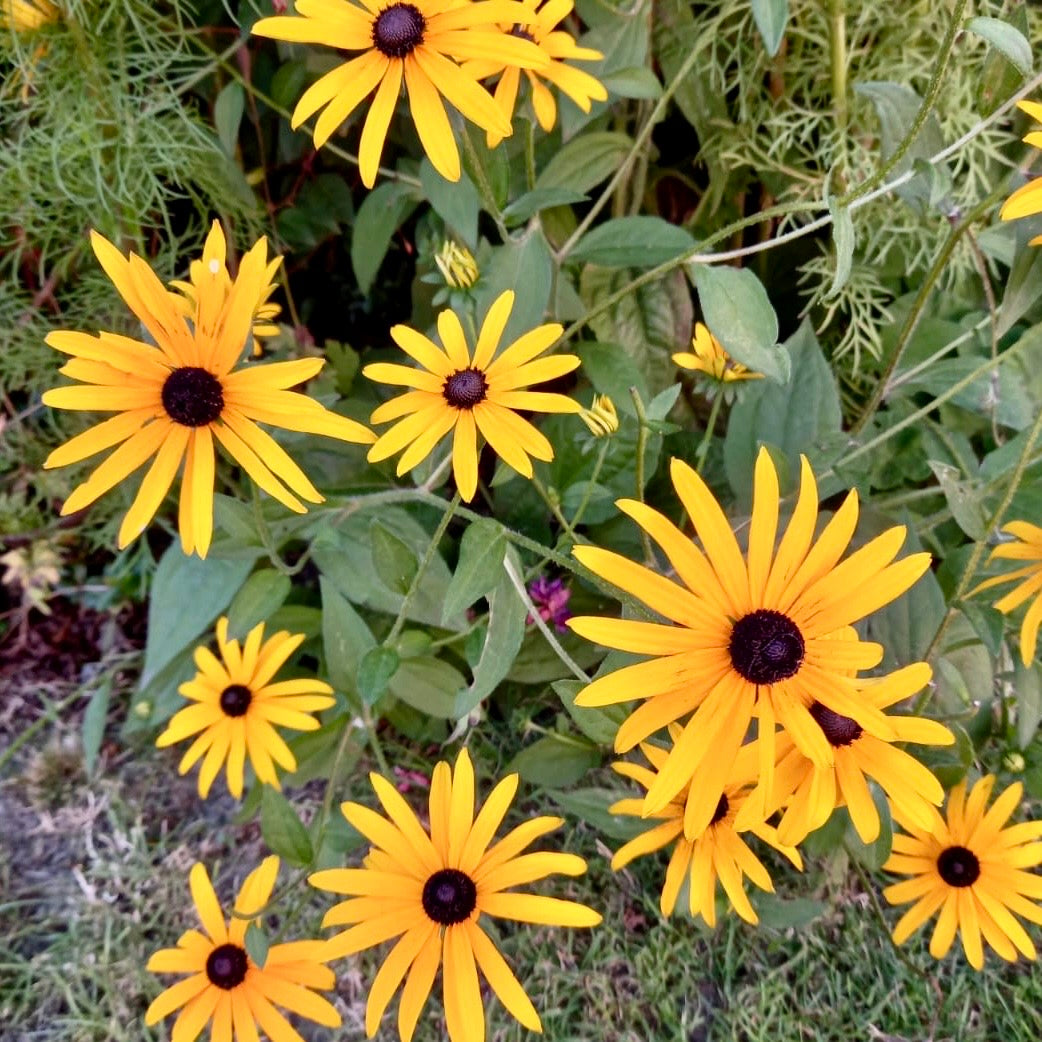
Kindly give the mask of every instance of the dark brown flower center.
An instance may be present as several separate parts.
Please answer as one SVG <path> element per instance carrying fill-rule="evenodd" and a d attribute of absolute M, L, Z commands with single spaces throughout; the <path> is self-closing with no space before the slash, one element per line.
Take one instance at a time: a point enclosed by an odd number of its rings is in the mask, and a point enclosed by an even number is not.
<path fill-rule="evenodd" d="M 226 943 L 214 949 L 207 959 L 205 969 L 206 975 L 211 983 L 222 990 L 230 990 L 240 985 L 246 977 L 248 966 L 248 960 L 245 950 L 237 945 Z"/>
<path fill-rule="evenodd" d="M 172 371 L 166 379 L 161 392 L 162 405 L 170 418 L 178 424 L 193 428 L 208 425 L 220 417 L 224 406 L 224 399 L 222 386 L 218 378 L 203 368 L 195 367 L 181 367 Z"/>
<path fill-rule="evenodd" d="M 761 608 L 741 618 L 734 624 L 729 645 L 729 651 L 733 667 L 747 681 L 758 685 L 775 683 L 796 674 L 804 660 L 805 646 L 801 632 L 794 622 L 781 612 Z"/>
<path fill-rule="evenodd" d="M 447 926 L 462 922 L 468 918 L 476 906 L 477 894 L 475 883 L 468 875 L 456 869 L 444 869 L 436 872 L 427 879 L 422 892 L 422 907 L 430 919 L 439 924 Z"/>
<path fill-rule="evenodd" d="M 851 718 L 837 713 L 818 702 L 814 702 L 809 708 L 809 713 L 822 730 L 828 742 L 834 747 L 848 746 L 859 738 L 862 733 L 862 728 Z"/>
<path fill-rule="evenodd" d="M 534 36 L 520 24 L 516 24 L 509 30 L 509 35 L 529 41 L 534 43 Z"/>
<path fill-rule="evenodd" d="M 397 3 L 383 10 L 374 21 L 372 31 L 373 42 L 377 49 L 389 58 L 403 58 L 409 54 L 423 41 L 426 22 L 421 12 L 410 3 Z"/>
<path fill-rule="evenodd" d="M 443 387 L 443 396 L 450 405 L 458 409 L 471 409 L 484 400 L 488 389 L 488 384 L 483 372 L 475 368 L 469 368 L 452 373 L 446 380 Z"/>
<path fill-rule="evenodd" d="M 222 691 L 219 702 L 221 710 L 229 717 L 238 717 L 244 715 L 250 706 L 252 698 L 252 691 L 244 685 L 238 684 L 232 684 Z"/>
<path fill-rule="evenodd" d="M 944 882 L 950 886 L 962 888 L 972 885 L 980 875 L 980 863 L 976 855 L 967 848 L 960 846 L 951 846 L 942 851 L 937 860 L 937 866 L 938 872 Z"/>
<path fill-rule="evenodd" d="M 714 825 L 723 819 L 727 815 L 729 808 L 729 802 L 726 795 L 721 795 L 715 811 L 709 825 Z"/>

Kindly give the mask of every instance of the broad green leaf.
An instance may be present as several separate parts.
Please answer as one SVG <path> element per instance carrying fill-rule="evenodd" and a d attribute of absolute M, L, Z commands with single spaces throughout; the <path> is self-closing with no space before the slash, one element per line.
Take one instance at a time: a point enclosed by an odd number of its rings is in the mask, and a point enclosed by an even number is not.
<path fill-rule="evenodd" d="M 690 252 L 696 247 L 696 242 L 686 230 L 655 216 L 644 215 L 615 218 L 595 227 L 585 235 L 571 251 L 570 260 L 591 263 L 606 267 L 653 267 Z"/>
<path fill-rule="evenodd" d="M 893 825 L 889 803 L 883 791 L 874 783 L 870 783 L 870 790 L 880 821 L 880 832 L 876 840 L 867 844 L 862 841 L 849 817 L 848 809 L 843 807 L 843 812 L 848 818 L 844 843 L 851 856 L 870 871 L 878 871 L 890 856 L 893 840 Z"/>
<path fill-rule="evenodd" d="M 517 772 L 525 782 L 551 789 L 565 788 L 575 784 L 590 770 L 601 763 L 601 753 L 598 747 L 584 741 L 561 735 L 547 735 L 521 750 L 506 767 L 504 773 Z"/>
<path fill-rule="evenodd" d="M 421 162 L 419 171 L 424 193 L 432 207 L 450 229 L 472 250 L 477 248 L 478 218 L 481 202 L 479 194 L 468 176 L 464 172 L 457 183 L 449 182 L 437 172 L 426 156 Z"/>
<path fill-rule="evenodd" d="M 541 685 L 570 676 L 571 672 L 562 662 L 560 658 L 548 644 L 542 634 L 533 626 L 529 626 L 520 651 L 512 664 L 506 679 L 528 685 Z M 563 648 L 580 667 L 589 669 L 601 657 L 602 652 L 593 644 L 568 631 L 557 636 Z"/>
<path fill-rule="evenodd" d="M 662 86 L 652 70 L 645 66 L 631 67 L 615 70 L 601 77 L 601 81 L 607 90 L 610 96 L 637 99 L 654 100 L 662 95 Z"/>
<path fill-rule="evenodd" d="M 586 194 L 569 188 L 551 187 L 547 188 L 537 188 L 522 195 L 503 210 L 502 215 L 508 226 L 512 227 L 525 223 L 538 212 L 555 207 L 584 201 L 588 198 Z"/>
<path fill-rule="evenodd" d="M 506 546 L 506 539 L 502 525 L 490 519 L 481 519 L 470 524 L 464 533 L 460 545 L 458 563 L 445 595 L 444 612 L 447 617 L 452 617 L 462 612 L 494 587 L 502 574 L 502 567 Z"/>
<path fill-rule="evenodd" d="M 263 789 L 261 801 L 261 831 L 263 839 L 271 851 L 290 864 L 301 867 L 310 865 L 313 855 L 312 845 L 307 831 L 293 807 L 284 795 L 267 784 Z"/>
<path fill-rule="evenodd" d="M 515 294 L 514 306 L 500 342 L 505 347 L 522 335 L 544 322 L 553 283 L 553 264 L 548 245 L 540 229 L 534 227 L 524 232 L 517 240 L 495 249 L 479 285 L 480 291 L 476 296 L 477 322 L 483 321 L 490 307 L 504 290 L 513 290 Z"/>
<path fill-rule="evenodd" d="M 84 760 L 85 771 L 88 776 L 93 773 L 104 736 L 112 688 L 112 675 L 106 675 L 100 680 L 92 693 L 83 717 L 81 732 L 81 738 Z"/>
<path fill-rule="evenodd" d="M 580 680 L 562 680 L 554 682 L 552 686 L 570 716 L 585 736 L 599 745 L 611 747 L 620 726 L 628 714 L 626 708 L 621 705 L 594 708 L 576 707 L 575 700 L 578 694 L 586 685 Z"/>
<path fill-rule="evenodd" d="M 618 412 L 636 415 L 629 389 L 635 386 L 643 402 L 647 402 L 650 396 L 643 371 L 627 350 L 617 343 L 583 342 L 575 346 L 575 352 L 582 361 L 582 372 L 600 394 L 607 394 L 612 400 Z"/>
<path fill-rule="evenodd" d="M 388 686 L 392 694 L 408 705 L 431 717 L 452 720 L 458 719 L 459 696 L 467 687 L 466 679 L 458 670 L 441 660 L 433 657 L 421 656 L 402 661 Z"/>
<path fill-rule="evenodd" d="M 552 158 L 537 178 L 536 189 L 567 189 L 580 193 L 587 193 L 611 176 L 623 161 L 633 144 L 632 138 L 618 132 L 598 131 L 581 135 L 565 144 Z"/>
<path fill-rule="evenodd" d="M 830 287 L 825 297 L 826 301 L 834 298 L 849 280 L 856 241 L 855 229 L 849 207 L 839 207 L 830 198 L 829 205 L 832 222 L 833 239 L 836 255 L 836 267 Z"/>
<path fill-rule="evenodd" d="M 292 109 L 295 105 L 304 89 L 309 76 L 307 64 L 303 61 L 287 61 L 278 68 L 272 77 L 269 89 L 271 98 L 282 108 Z"/>
<path fill-rule="evenodd" d="M 484 134 L 467 129 L 474 154 L 468 149 L 462 149 L 462 162 L 463 170 L 475 186 L 481 184 L 481 174 L 489 184 L 494 202 L 500 209 L 505 206 L 509 196 L 510 176 L 510 168 L 506 149 L 501 147 L 488 149 Z M 475 155 L 477 159 L 477 169 L 474 164 Z"/>
<path fill-rule="evenodd" d="M 781 45 L 789 15 L 788 0 L 751 0 L 753 17 L 768 55 L 772 58 L 776 56 Z"/>
<path fill-rule="evenodd" d="M 994 681 L 994 667 L 992 657 L 977 637 L 970 623 L 960 611 L 954 617 L 946 632 L 945 639 L 935 664 L 935 690 L 932 701 L 942 713 L 953 716 L 966 713 L 968 709 L 991 701 Z"/>
<path fill-rule="evenodd" d="M 144 663 L 139 687 L 142 691 L 168 662 L 210 626 L 229 604 L 253 567 L 252 559 L 227 559 L 211 556 L 204 560 L 194 556 L 185 556 L 177 542 L 167 549 L 156 570 L 151 591 Z"/>
<path fill-rule="evenodd" d="M 752 271 L 724 266 L 689 265 L 688 269 L 697 289 L 705 324 L 733 359 L 781 384 L 787 383 L 790 377 L 789 356 L 777 346 L 778 320 L 763 285 Z"/>
<path fill-rule="evenodd" d="M 269 948 L 269 941 L 265 932 L 254 920 L 248 924 L 244 937 L 244 946 L 251 961 L 259 969 L 263 969 L 267 959 Z"/>
<path fill-rule="evenodd" d="M 987 532 L 990 515 L 984 501 L 984 488 L 980 483 L 964 479 L 959 468 L 948 463 L 936 460 L 927 460 L 943 492 L 949 508 L 955 521 L 966 535 L 975 540 L 983 539 Z"/>
<path fill-rule="evenodd" d="M 829 912 L 831 906 L 825 901 L 802 897 L 784 898 L 777 895 L 757 891 L 750 895 L 757 912 L 761 927 L 777 930 L 797 930 L 805 928 Z"/>
<path fill-rule="evenodd" d="M 1037 662 L 1025 667 L 1018 655 L 1015 666 L 1014 685 L 1016 696 L 1016 714 L 1017 744 L 1022 749 L 1026 749 L 1034 737 L 1042 718 L 1042 669 Z"/>
<path fill-rule="evenodd" d="M 373 566 L 380 579 L 389 590 L 403 594 L 407 592 L 417 572 L 418 562 L 416 555 L 409 545 L 393 531 L 378 520 L 374 520 L 370 527 Z"/>
<path fill-rule="evenodd" d="M 968 20 L 966 28 L 987 41 L 1000 52 L 1025 76 L 1031 75 L 1033 68 L 1032 51 L 1030 43 L 1021 31 L 1002 19 L 984 16 L 977 16 Z"/>
<path fill-rule="evenodd" d="M 262 622 L 267 622 L 272 614 L 283 604 L 291 591 L 292 585 L 289 577 L 273 569 L 261 569 L 251 574 L 231 602 L 227 613 L 229 620 L 229 635 L 231 639 L 243 640 L 249 631 Z"/>
<path fill-rule="evenodd" d="M 354 204 L 349 187 L 341 176 L 325 173 L 306 181 L 294 198 L 293 204 L 280 210 L 276 219 L 279 234 L 293 249 L 303 251 L 314 249 L 327 240 L 340 234 L 342 229 L 351 225 L 355 218 Z"/>
<path fill-rule="evenodd" d="M 400 182 L 388 181 L 379 185 L 366 195 L 358 211 L 351 237 L 351 263 L 361 293 L 368 295 L 395 232 L 413 211 L 422 199 L 415 188 Z"/>
<path fill-rule="evenodd" d="M 329 681 L 336 690 L 352 693 L 358 690 L 357 677 L 360 664 L 366 653 L 375 647 L 376 642 L 369 628 L 350 603 L 327 577 L 321 576 L 319 581 L 322 601 L 322 626 L 325 666 Z"/>
<path fill-rule="evenodd" d="M 627 793 L 599 787 L 586 787 L 564 791 L 553 791 L 548 794 L 566 815 L 589 826 L 610 839 L 621 841 L 628 841 L 648 829 L 647 822 L 639 817 L 628 815 L 617 815 L 610 812 L 609 807 Z"/>
<path fill-rule="evenodd" d="M 379 646 L 370 649 L 363 657 L 360 663 L 357 676 L 358 693 L 366 704 L 372 706 L 382 697 L 400 665 L 400 659 L 396 651 L 389 647 Z"/>
<path fill-rule="evenodd" d="M 232 80 L 222 88 L 217 97 L 214 106 L 214 122 L 218 137 L 225 154 L 235 157 L 239 129 L 245 106 L 245 93 L 241 83 Z"/>

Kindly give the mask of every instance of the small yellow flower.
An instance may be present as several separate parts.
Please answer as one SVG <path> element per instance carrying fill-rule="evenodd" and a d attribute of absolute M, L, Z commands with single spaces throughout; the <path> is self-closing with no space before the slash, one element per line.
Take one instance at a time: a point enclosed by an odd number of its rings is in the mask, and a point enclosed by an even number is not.
<path fill-rule="evenodd" d="M 741 364 L 732 360 L 719 342 L 703 323 L 697 323 L 692 341 L 693 353 L 679 353 L 672 355 L 673 361 L 682 368 L 692 371 L 701 372 L 715 381 L 722 383 L 762 378 L 763 374 L 751 371 Z"/>
<path fill-rule="evenodd" d="M 271 855 L 247 876 L 236 898 L 233 917 L 227 923 L 205 867 L 196 862 L 189 875 L 190 889 L 203 932 L 192 928 L 181 935 L 177 947 L 155 952 L 145 967 L 151 972 L 189 974 L 162 992 L 149 1006 L 144 1019 L 149 1028 L 181 1008 L 170 1035 L 179 1042 L 194 1042 L 207 1023 L 211 1024 L 210 1042 L 245 1042 L 259 1039 L 258 1027 L 274 1042 L 299 1042 L 301 1037 L 275 1005 L 283 1007 L 326 1027 L 339 1028 L 342 1019 L 334 1006 L 316 992 L 333 990 L 336 975 L 324 964 L 328 958 L 324 941 L 302 940 L 270 945 L 262 967 L 257 965 L 246 950 L 245 937 L 254 915 L 268 903 L 278 874 L 279 859 Z"/>
<path fill-rule="evenodd" d="M 470 289 L 479 278 L 479 269 L 473 255 L 467 248 L 447 239 L 435 256 L 435 263 L 449 287 L 456 289 Z"/>
<path fill-rule="evenodd" d="M 1033 179 L 1015 191 L 1002 206 L 999 217 L 1003 220 L 1011 220 L 1042 213 L 1042 177 Z M 1042 123 L 1042 103 L 1021 100 L 1017 106 L 1038 122 Z M 1028 133 L 1022 140 L 1035 148 L 1042 148 L 1042 131 L 1037 130 Z M 1030 245 L 1042 245 L 1042 234 L 1030 240 Z"/>
<path fill-rule="evenodd" d="M 57 22 L 60 17 L 60 9 L 50 0 L 0 0 L 0 26 L 8 26 L 19 32 L 33 31 L 47 24 Z"/>
<path fill-rule="evenodd" d="M 612 399 L 608 395 L 595 396 L 590 408 L 581 410 L 580 417 L 594 436 L 597 438 L 608 437 L 619 429 L 618 415 Z"/>
<path fill-rule="evenodd" d="M 1020 560 L 1027 563 L 1006 574 L 991 578 L 978 585 L 972 593 L 1018 579 L 1022 580 L 1016 587 L 996 602 L 994 607 L 1004 614 L 1015 610 L 1027 601 L 1031 600 L 1020 629 L 1020 648 L 1024 665 L 1030 664 L 1035 656 L 1039 629 L 1042 622 L 1042 528 L 1025 521 L 1013 521 L 1003 526 L 1002 530 L 1016 539 L 996 546 L 989 560 L 1004 559 Z"/>

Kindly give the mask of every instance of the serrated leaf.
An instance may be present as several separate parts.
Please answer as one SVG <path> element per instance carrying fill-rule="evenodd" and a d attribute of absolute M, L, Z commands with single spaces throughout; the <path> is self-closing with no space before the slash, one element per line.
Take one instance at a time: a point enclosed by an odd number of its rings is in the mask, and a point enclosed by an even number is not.
<path fill-rule="evenodd" d="M 366 653 L 376 645 L 376 641 L 365 622 L 348 601 L 324 575 L 319 579 L 322 602 L 322 626 L 325 663 L 329 681 L 335 689 L 344 692 L 355 692 L 357 688 L 357 677 L 360 664 Z"/>
<path fill-rule="evenodd" d="M 377 574 L 388 590 L 403 594 L 407 592 L 417 573 L 418 565 L 417 557 L 407 543 L 394 532 L 378 520 L 371 523 L 370 532 L 373 566 Z"/>
<path fill-rule="evenodd" d="M 1023 33 L 1007 22 L 997 18 L 982 16 L 977 16 L 970 19 L 966 24 L 967 29 L 986 40 L 1001 53 L 1027 77 L 1033 70 L 1032 51 L 1030 43 Z"/>
<path fill-rule="evenodd" d="M 263 839 L 271 851 L 292 864 L 301 867 L 309 866 L 314 855 L 308 833 L 292 805 L 283 794 L 270 786 L 264 786 L 261 801 L 261 831 Z"/>
<path fill-rule="evenodd" d="M 570 253 L 570 259 L 580 262 L 591 263 L 606 267 L 628 267 L 645 268 L 654 267 L 695 250 L 696 242 L 689 232 L 656 216 L 639 215 L 615 218 L 596 226 L 583 236 Z"/>
<path fill-rule="evenodd" d="M 789 356 L 777 345 L 778 319 L 762 284 L 755 274 L 748 269 L 702 265 L 688 265 L 695 284 L 706 325 L 732 358 L 777 383 L 786 384 L 790 379 Z"/>
<path fill-rule="evenodd" d="M 245 93 L 241 84 L 235 80 L 225 85 L 218 94 L 214 107 L 214 123 L 222 147 L 227 155 L 234 157 L 236 150 L 239 129 L 245 106 Z"/>
<path fill-rule="evenodd" d="M 261 569 L 251 574 L 231 602 L 227 613 L 229 620 L 229 635 L 231 639 L 242 640 L 252 628 L 268 619 L 286 600 L 292 587 L 289 577 L 273 569 Z"/>
<path fill-rule="evenodd" d="M 445 595 L 444 610 L 445 617 L 451 617 L 463 611 L 490 591 L 500 579 L 506 546 L 506 539 L 502 525 L 490 519 L 481 519 L 470 524 L 461 538 L 458 562 Z"/>
<path fill-rule="evenodd" d="M 384 646 L 377 646 L 365 653 L 359 665 L 357 676 L 357 685 L 360 696 L 366 704 L 372 706 L 383 696 L 400 665 L 399 654 L 392 648 Z"/>
<path fill-rule="evenodd" d="M 768 54 L 772 58 L 776 56 L 781 45 L 789 15 L 788 0 L 751 0 L 751 7 L 754 20 Z"/>

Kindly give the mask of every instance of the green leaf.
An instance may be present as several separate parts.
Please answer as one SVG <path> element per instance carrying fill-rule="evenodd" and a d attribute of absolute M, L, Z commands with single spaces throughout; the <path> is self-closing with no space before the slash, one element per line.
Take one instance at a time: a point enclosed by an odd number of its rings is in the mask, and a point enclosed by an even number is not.
<path fill-rule="evenodd" d="M 241 84 L 235 80 L 225 85 L 218 94 L 214 107 L 214 121 L 218 137 L 225 154 L 235 157 L 239 128 L 245 107 L 245 93 Z"/>
<path fill-rule="evenodd" d="M 551 789 L 559 789 L 574 785 L 590 770 L 601 763 L 601 752 L 595 745 L 565 736 L 547 735 L 520 751 L 507 766 L 504 773 L 516 772 L 528 783 Z"/>
<path fill-rule="evenodd" d="M 244 937 L 244 946 L 250 959 L 256 967 L 262 970 L 266 962 L 269 950 L 269 941 L 265 932 L 255 921 L 251 921 L 247 926 Z"/>
<path fill-rule="evenodd" d="M 279 235 L 295 250 L 311 250 L 332 237 L 339 235 L 342 228 L 353 223 L 355 212 L 350 190 L 342 177 L 326 172 L 306 181 L 295 196 L 293 203 L 279 211 L 276 220 Z"/>
<path fill-rule="evenodd" d="M 588 198 L 586 194 L 569 188 L 552 187 L 548 188 L 537 188 L 522 195 L 503 210 L 502 215 L 506 224 L 511 227 L 525 223 L 537 213 L 543 210 L 584 201 Z"/>
<path fill-rule="evenodd" d="M 955 521 L 966 535 L 975 540 L 982 540 L 987 533 L 990 514 L 984 503 L 984 489 L 979 483 L 963 479 L 959 468 L 948 463 L 932 459 L 927 461 L 943 492 L 949 508 Z"/>
<path fill-rule="evenodd" d="M 434 718 L 455 720 L 461 715 L 458 711 L 458 697 L 467 687 L 466 679 L 458 670 L 438 658 L 422 656 L 403 661 L 389 683 L 390 692 L 402 701 L 423 713 Z"/>
<path fill-rule="evenodd" d="M 449 182 L 437 172 L 426 156 L 420 164 L 420 178 L 425 196 L 435 211 L 452 231 L 472 250 L 477 248 L 478 228 L 478 217 L 481 205 L 480 197 L 469 177 L 463 172 L 458 182 Z"/>
<path fill-rule="evenodd" d="M 502 574 L 502 565 L 506 548 L 506 539 L 502 525 L 490 519 L 481 519 L 470 524 L 461 538 L 458 562 L 445 596 L 444 611 L 446 618 L 462 612 L 494 587 Z"/>
<path fill-rule="evenodd" d="M 494 202 L 500 209 L 505 206 L 509 194 L 510 170 L 506 149 L 499 147 L 488 149 L 485 134 L 463 131 L 468 134 L 478 162 L 476 170 L 470 149 L 464 149 L 462 157 L 464 171 L 474 184 L 481 184 L 480 170 L 490 186 Z"/>
<path fill-rule="evenodd" d="M 504 347 L 544 322 L 553 282 L 554 268 L 548 245 L 540 229 L 533 227 L 511 242 L 494 250 L 479 285 L 480 291 L 476 296 L 476 311 L 479 321 L 483 320 L 492 304 L 504 290 L 512 290 L 515 294 L 514 306 L 500 342 Z"/>
<path fill-rule="evenodd" d="M 637 816 L 612 814 L 608 808 L 621 797 L 623 793 L 600 787 L 586 787 L 567 791 L 553 791 L 548 794 L 564 813 L 594 829 L 609 839 L 627 841 L 647 830 L 648 824 Z"/>
<path fill-rule="evenodd" d="M 571 140 L 555 153 L 537 179 L 536 189 L 567 189 L 580 193 L 587 193 L 611 176 L 622 163 L 634 143 L 629 136 L 618 132 L 599 131 L 581 135 Z"/>
<path fill-rule="evenodd" d="M 582 371 L 598 393 L 609 395 L 618 412 L 636 416 L 630 393 L 630 387 L 636 387 L 642 401 L 647 402 L 650 394 L 643 372 L 625 348 L 618 344 L 598 342 L 583 342 L 575 346 L 575 352 L 582 361 Z"/>
<path fill-rule="evenodd" d="M 1042 718 L 1042 669 L 1037 662 L 1025 667 L 1018 656 L 1015 667 L 1014 686 L 1016 694 L 1016 716 L 1017 744 L 1022 749 L 1026 749 L 1034 737 Z"/>
<path fill-rule="evenodd" d="M 150 597 L 145 655 L 140 685 L 142 691 L 168 662 L 205 630 L 225 609 L 252 569 L 252 559 L 223 559 L 213 556 L 205 560 L 183 554 L 179 544 L 175 543 L 166 550 L 155 572 Z"/>
<path fill-rule="evenodd" d="M 982 16 L 977 16 L 968 20 L 965 28 L 983 38 L 1000 52 L 1022 73 L 1027 76 L 1033 72 L 1032 50 L 1029 42 L 1022 32 L 1007 22 L 997 18 Z"/>
<path fill-rule="evenodd" d="M 366 653 L 376 645 L 376 641 L 366 624 L 349 602 L 325 576 L 320 576 L 320 585 L 322 604 L 322 626 L 325 663 L 329 681 L 335 689 L 344 692 L 355 692 L 357 688 L 357 677 L 360 664 Z"/>
<path fill-rule="evenodd" d="M 303 61 L 288 61 L 279 66 L 271 80 L 269 91 L 272 100 L 279 106 L 286 109 L 292 109 L 295 105 L 304 89 L 309 76 L 307 64 Z"/>
<path fill-rule="evenodd" d="M 788 355 L 777 346 L 778 320 L 763 285 L 752 271 L 725 266 L 689 265 L 688 269 L 694 280 L 706 325 L 732 358 L 778 383 L 787 383 L 791 376 Z"/>
<path fill-rule="evenodd" d="M 401 182 L 389 181 L 381 184 L 367 194 L 358 211 L 351 238 L 351 263 L 360 291 L 367 296 L 395 232 L 410 215 L 422 199 L 415 189 Z"/>
<path fill-rule="evenodd" d="M 728 479 L 735 492 L 744 503 L 751 502 L 752 474 L 759 446 L 765 444 L 775 447 L 783 453 L 793 473 L 799 474 L 799 454 L 813 455 L 815 447 L 840 430 L 842 417 L 838 388 L 832 371 L 822 352 L 809 321 L 805 321 L 782 348 L 793 378 L 783 385 L 760 381 L 748 386 L 732 410 L 724 443 L 724 460 Z"/>
<path fill-rule="evenodd" d="M 836 254 L 836 267 L 830 287 L 824 299 L 829 301 L 836 296 L 849 280 L 851 272 L 853 256 L 856 243 L 856 238 L 852 215 L 849 207 L 838 207 L 833 199 L 829 199 L 829 208 L 832 219 L 833 240 Z"/>
<path fill-rule="evenodd" d="M 893 840 L 893 826 L 889 802 L 877 784 L 871 782 L 870 790 L 880 821 L 880 832 L 876 840 L 867 844 L 863 842 L 854 827 L 847 808 L 841 809 L 847 818 L 846 833 L 844 843 L 852 857 L 870 871 L 878 871 L 890 856 Z"/>
<path fill-rule="evenodd" d="M 400 659 L 396 651 L 390 647 L 379 646 L 371 649 L 364 655 L 359 666 L 357 677 L 357 684 L 359 693 L 365 703 L 372 706 L 380 699 L 388 688 L 389 683 L 399 669 Z"/>
<path fill-rule="evenodd" d="M 267 784 L 263 789 L 261 804 L 261 832 L 266 845 L 281 858 L 296 866 L 303 867 L 310 865 L 313 855 L 312 847 L 307 831 L 293 807 L 282 793 Z"/>
<path fill-rule="evenodd" d="M 416 555 L 405 541 L 378 520 L 373 520 L 370 529 L 372 560 L 376 573 L 387 588 L 392 591 L 403 594 L 407 592 L 417 572 L 418 562 Z"/>
<path fill-rule="evenodd" d="M 269 617 L 284 603 L 293 586 L 289 577 L 273 569 L 261 569 L 251 574 L 231 602 L 227 613 L 229 620 L 229 635 L 231 639 L 241 640 L 259 623 L 268 621 Z"/>
<path fill-rule="evenodd" d="M 993 661 L 987 650 L 977 637 L 970 623 L 961 612 L 956 614 L 948 628 L 936 665 L 934 703 L 944 715 L 965 714 L 970 707 L 978 706 L 991 701 L 994 681 Z"/>
<path fill-rule="evenodd" d="M 592 263 L 607 267 L 654 267 L 690 252 L 696 247 L 696 242 L 687 231 L 658 217 L 645 215 L 615 218 L 595 227 L 585 235 L 571 251 L 570 260 Z"/>
<path fill-rule="evenodd" d="M 112 688 L 112 675 L 105 675 L 98 683 L 91 696 L 83 717 L 81 735 L 85 771 L 88 776 L 93 773 L 104 736 Z"/>
<path fill-rule="evenodd" d="M 765 928 L 777 930 L 788 930 L 803 929 L 820 918 L 830 910 L 830 905 L 825 901 L 802 897 L 790 898 L 783 898 L 775 894 L 768 894 L 756 892 L 753 896 L 760 923 Z"/>
<path fill-rule="evenodd" d="M 629 66 L 601 76 L 601 81 L 610 95 L 624 98 L 654 100 L 662 95 L 662 85 L 652 71 L 645 66 Z"/>
<path fill-rule="evenodd" d="M 773 58 L 777 55 L 783 38 L 789 15 L 788 0 L 751 0 L 752 14 L 768 55 Z"/>
<path fill-rule="evenodd" d="M 578 693 L 587 686 L 580 680 L 561 680 L 553 683 L 552 687 L 559 697 L 569 715 L 585 736 L 599 745 L 611 747 L 620 726 L 628 714 L 624 706 L 618 705 L 596 708 L 579 707 L 574 703 Z"/>

